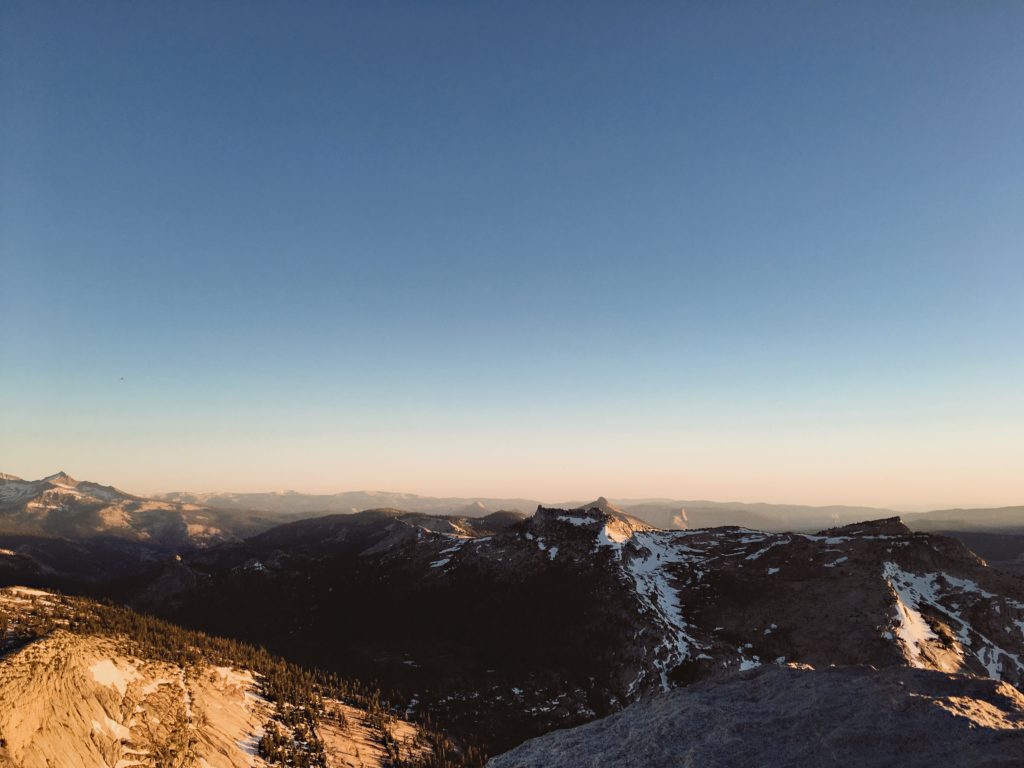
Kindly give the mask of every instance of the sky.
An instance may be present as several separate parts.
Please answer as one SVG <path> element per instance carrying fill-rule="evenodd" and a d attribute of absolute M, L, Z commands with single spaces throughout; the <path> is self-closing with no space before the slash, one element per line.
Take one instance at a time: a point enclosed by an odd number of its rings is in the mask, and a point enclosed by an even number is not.
<path fill-rule="evenodd" d="M 376 489 L 443 495 L 523 496 L 548 500 L 605 496 L 918 506 L 1024 504 L 1024 6 L 1018 2 L 363 2 L 11 2 L 0 12 L 0 470 L 31 478 L 62 471 L 136 492 L 294 489 L 310 492 Z"/>

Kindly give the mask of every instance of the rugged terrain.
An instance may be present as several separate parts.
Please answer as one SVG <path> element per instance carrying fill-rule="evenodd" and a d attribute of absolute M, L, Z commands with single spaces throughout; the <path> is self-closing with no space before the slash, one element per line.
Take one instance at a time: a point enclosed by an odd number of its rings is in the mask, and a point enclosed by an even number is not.
<path fill-rule="evenodd" d="M 693 528 L 692 516 L 674 520 L 675 530 L 662 530 L 602 499 L 570 509 L 539 507 L 533 515 L 466 508 L 460 514 L 434 515 L 389 509 L 330 515 L 276 525 L 253 513 L 203 507 L 188 502 L 147 500 L 61 474 L 31 483 L 7 477 L 1 488 L 0 530 L 21 530 L 0 536 L 0 583 L 21 583 L 107 597 L 182 625 L 268 648 L 292 662 L 355 680 L 372 680 L 390 692 L 408 717 L 437 724 L 495 754 L 540 734 L 607 716 L 654 693 L 768 665 L 913 667 L 992 678 L 1020 686 L 1024 680 L 1024 581 L 1013 572 L 992 568 L 953 538 L 913 532 L 895 518 L 830 528 L 817 533 L 769 533 L 742 527 Z M 324 738 L 340 756 L 346 749 Z"/>
<path fill-rule="evenodd" d="M 7 535 L 45 536 L 78 539 L 106 536 L 167 547 L 206 546 L 251 535 L 281 522 L 280 518 L 268 514 L 234 513 L 201 505 L 142 498 L 112 487 L 74 479 L 62 471 L 40 480 L 26 481 L 7 474 L 0 478 L 0 530 Z"/>
<path fill-rule="evenodd" d="M 313 494 L 286 491 L 258 493 L 196 493 L 180 492 L 159 494 L 157 500 L 226 510 L 263 512 L 296 518 L 342 513 L 349 514 L 376 508 L 396 508 L 408 512 L 436 515 L 481 516 L 497 511 L 527 511 L 542 505 L 538 501 L 521 498 L 457 497 L 434 497 L 383 491 L 359 491 L 328 494 Z M 816 506 L 772 503 L 725 502 L 658 498 L 654 499 L 617 499 L 612 502 L 624 512 L 658 528 L 669 529 L 693 529 L 733 525 L 774 532 L 804 531 L 809 532 L 868 519 L 880 519 L 901 514 L 891 509 L 841 505 Z M 952 509 L 902 514 L 903 522 L 913 530 L 929 532 L 990 532 L 1024 534 L 1024 506 L 986 509 Z M 583 502 L 567 502 L 555 506 L 566 508 L 583 507 Z"/>
<path fill-rule="evenodd" d="M 818 669 L 769 666 L 646 698 L 616 714 L 596 722 L 542 736 L 490 761 L 487 768 L 671 768 L 690 765 L 705 768 L 801 768 L 805 766 L 836 765 L 863 768 L 934 768 L 1011 768 L 1024 764 L 1024 696 L 1010 684 L 920 669 L 849 667 Z"/>
<path fill-rule="evenodd" d="M 218 768 L 285 765 L 314 768 L 376 768 L 387 765 L 421 768 L 478 764 L 470 752 L 458 749 L 439 734 L 400 719 L 381 702 L 380 694 L 337 679 L 309 673 L 252 647 L 184 631 L 171 625 L 100 604 L 33 589 L 17 587 L 0 590 L 0 765 L 4 768 L 126 768 L 130 766 Z"/>
<path fill-rule="evenodd" d="M 193 504 L 162 501 L 136 496 L 113 487 L 75 479 L 62 472 L 31 482 L 6 474 L 0 476 L 0 585 L 23 584 L 102 592 L 121 579 L 133 577 L 144 565 L 172 554 L 245 538 L 281 522 L 281 518 L 272 514 L 222 510 Z"/>
<path fill-rule="evenodd" d="M 1024 590 L 1019 577 L 993 570 L 954 539 L 912 532 L 894 518 L 808 534 L 770 534 L 738 527 L 664 532 L 622 512 L 602 499 L 575 510 L 538 509 L 532 517 L 442 518 L 383 510 L 290 523 L 245 540 L 167 561 L 129 599 L 136 606 L 203 629 L 265 643 L 279 654 L 355 677 L 376 679 L 418 703 L 414 708 L 479 739 L 494 753 L 535 735 L 610 714 L 645 694 L 766 664 L 910 666 L 986 676 L 1019 685 L 1024 677 Z"/>

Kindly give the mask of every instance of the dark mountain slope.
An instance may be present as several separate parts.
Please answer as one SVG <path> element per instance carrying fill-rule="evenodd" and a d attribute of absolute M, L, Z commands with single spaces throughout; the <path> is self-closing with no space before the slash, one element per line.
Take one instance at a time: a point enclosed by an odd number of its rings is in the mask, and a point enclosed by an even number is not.
<path fill-rule="evenodd" d="M 542 729 L 611 711 L 609 700 L 618 703 L 606 677 L 622 647 L 630 643 L 629 605 L 610 563 L 578 570 L 569 559 L 555 561 L 535 547 L 515 546 L 521 535 L 512 531 L 475 537 L 450 532 L 451 521 L 388 511 L 374 511 L 283 526 L 242 543 L 173 561 L 134 601 L 135 605 L 211 630 L 262 641 L 294 659 L 373 679 L 415 698 L 440 722 L 461 724 L 465 733 L 483 729 L 500 744 L 516 743 L 536 719 Z M 480 713 L 503 712 L 503 717 L 481 717 L 474 713 L 479 699 Z M 588 653 L 579 653 L 583 637 Z"/>
<path fill-rule="evenodd" d="M 991 570 L 955 540 L 912 533 L 895 518 L 810 534 L 767 534 L 737 527 L 675 532 L 655 529 L 601 501 L 577 510 L 540 509 L 529 519 L 478 528 L 482 521 L 412 515 L 386 510 L 300 522 L 273 529 L 250 539 L 169 560 L 130 598 L 135 605 L 197 627 L 265 643 L 283 655 L 398 688 L 445 723 L 481 737 L 493 752 L 533 735 L 607 714 L 648 692 L 770 663 L 862 664 L 923 667 L 997 677 L 1019 684 L 1024 652 L 1024 588 L 1017 577 Z"/>
<path fill-rule="evenodd" d="M 990 566 L 1007 571 L 1024 574 L 1024 534 L 995 533 L 972 531 L 936 531 L 937 534 L 957 539 L 980 557 L 987 561 Z"/>

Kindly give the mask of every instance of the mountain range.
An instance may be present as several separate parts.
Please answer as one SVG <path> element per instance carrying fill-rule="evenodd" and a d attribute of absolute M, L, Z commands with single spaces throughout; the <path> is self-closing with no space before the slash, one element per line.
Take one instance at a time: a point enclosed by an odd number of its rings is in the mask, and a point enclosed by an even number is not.
<path fill-rule="evenodd" d="M 445 734 L 453 751 L 444 760 L 478 759 L 477 747 L 494 756 L 512 750 L 494 765 L 619 764 L 588 722 L 610 717 L 609 728 L 624 728 L 631 718 L 678 720 L 735 696 L 736 685 L 776 702 L 796 701 L 808 691 L 863 692 L 848 717 L 863 717 L 864 729 L 881 717 L 871 704 L 900 687 L 916 693 L 897 706 L 909 731 L 935 734 L 940 745 L 944 718 L 953 707 L 985 731 L 974 734 L 978 756 L 989 755 L 993 744 L 1012 744 L 994 731 L 1020 728 L 1019 703 L 1008 691 L 1024 686 L 1024 579 L 1012 568 L 993 568 L 958 538 L 912 530 L 896 516 L 826 526 L 820 530 L 760 531 L 750 525 L 696 527 L 689 513 L 670 530 L 652 523 L 654 501 L 625 508 L 603 498 L 576 505 L 490 512 L 484 504 L 449 508 L 447 514 L 381 508 L 296 519 L 294 514 L 215 506 L 212 498 L 202 502 L 138 497 L 61 473 L 33 482 L 6 477 L 0 482 L 0 581 L 61 610 L 69 599 L 23 591 L 57 588 L 80 596 L 73 612 L 134 627 L 136 652 L 117 658 L 159 661 L 171 652 L 137 644 L 155 633 L 133 621 L 161 621 L 159 631 L 175 637 L 224 638 L 199 643 L 236 643 L 234 657 L 209 657 L 222 666 L 253 674 L 250 693 L 267 684 L 262 652 L 293 665 L 291 675 L 312 675 L 315 695 L 341 701 L 324 680 L 356 681 L 348 685 L 379 689 L 392 703 L 386 712 L 410 728 Z M 45 621 L 48 610 L 18 602 L 7 625 L 47 624 L 40 638 L 80 623 L 61 613 L 60 621 Z M 630 764 L 673 765 L 700 755 L 707 765 L 735 765 L 736 754 L 709 751 L 690 730 L 694 750 Z M 329 708 L 310 707 L 306 725 L 317 734 L 328 732 Z M 58 634 L 59 648 L 39 657 L 41 669 L 76 651 Z M 0 689 L 5 665 L 25 642 L 9 638 L 0 653 Z M 212 661 L 180 662 L 187 676 L 209 677 Z M 569 742 L 549 741 L 554 730 L 584 726 Z M 824 712 L 820 727 L 843 733 L 836 711 Z M 58 695 L 49 689 L 11 689 L 41 699 Z M 94 701 L 96 692 L 78 682 L 75 695 Z M 99 663 L 95 644 L 82 647 L 89 664 Z M 84 596 L 101 597 L 131 610 L 90 602 Z M 31 753 L 31 736 L 19 736 L 23 756 Z M 728 507 L 704 506 L 709 515 L 729 514 Z M 921 697 L 935 699 L 935 711 L 917 706 Z M 1005 688 L 979 687 L 977 681 L 994 680 Z M 307 764 L 345 764 L 317 757 Z M 797 719 L 800 707 L 778 709 Z"/>
<path fill-rule="evenodd" d="M 111 549 L 121 553 L 115 564 L 131 558 L 142 562 L 158 555 L 240 540 L 280 524 L 305 518 L 337 514 L 350 514 L 369 509 L 392 509 L 432 515 L 471 518 L 498 512 L 516 512 L 527 516 L 543 504 L 523 498 L 431 497 L 400 493 L 365 491 L 320 495 L 296 493 L 173 493 L 147 498 L 94 482 L 76 480 L 61 471 L 40 480 L 28 481 L 0 472 L 0 547 L 32 558 L 41 570 L 58 574 L 71 568 L 79 579 L 97 560 L 109 560 Z M 682 530 L 734 525 L 772 532 L 813 531 L 863 520 L 898 516 L 913 530 L 941 533 L 959 538 L 981 556 L 1003 567 L 1024 571 L 1024 507 L 938 510 L 930 512 L 901 514 L 885 508 L 795 505 L 655 499 L 611 500 L 617 509 L 661 529 Z M 584 502 L 566 502 L 548 506 L 564 509 L 584 506 Z M 114 575 L 102 569 L 91 574 L 97 579 Z"/>
<path fill-rule="evenodd" d="M 253 534 L 282 521 L 279 517 L 266 512 L 249 510 L 228 512 L 220 508 L 191 503 L 168 501 L 140 497 L 110 486 L 87 481 L 79 481 L 61 471 L 36 481 L 26 481 L 8 474 L 0 476 L 0 528 L 4 533 L 81 539 L 105 536 L 162 547 L 200 547 Z"/>
<path fill-rule="evenodd" d="M 160 500 L 223 509 L 241 509 L 300 516 L 355 512 L 376 508 L 392 508 L 431 514 L 480 515 L 498 511 L 517 511 L 527 513 L 545 504 L 541 501 L 521 498 L 455 497 L 430 497 L 413 494 L 377 491 L 360 491 L 331 494 L 306 494 L 293 491 L 263 493 L 198 493 L 176 492 L 157 495 Z M 825 526 L 898 514 L 892 510 L 868 507 L 836 506 L 817 507 L 798 505 L 658 499 L 612 499 L 614 505 L 628 513 L 664 528 L 688 528 L 730 524 L 755 526 L 767 530 L 817 529 Z M 546 505 L 561 508 L 575 508 L 587 502 L 580 500 Z"/>
<path fill-rule="evenodd" d="M 894 518 L 811 534 L 775 534 L 734 527 L 685 531 L 659 530 L 601 500 L 574 510 L 540 509 L 529 519 L 507 514 L 478 530 L 462 521 L 384 510 L 294 522 L 236 543 L 190 553 L 151 573 L 142 588 L 121 597 L 133 606 L 190 626 L 261 642 L 278 654 L 356 677 L 371 676 L 442 719 L 459 734 L 471 734 L 493 753 L 530 736 L 613 712 L 646 694 L 767 664 L 910 666 L 994 677 L 1016 683 L 1024 679 L 1024 590 L 1018 577 L 992 569 L 954 539 L 912 532 Z"/>
<path fill-rule="evenodd" d="M 197 545 L 242 537 L 294 518 L 359 512 L 368 509 L 388 508 L 435 515 L 480 516 L 499 511 L 530 513 L 544 502 L 524 498 L 436 497 L 381 491 L 359 491 L 330 494 L 308 494 L 292 491 L 257 493 L 166 493 L 147 498 L 94 482 L 78 481 L 61 471 L 37 481 L 27 481 L 10 474 L 0 473 L 0 514 L 4 514 L 3 530 L 56 535 L 109 535 L 180 545 Z M 769 531 L 814 530 L 863 520 L 899 516 L 913 530 L 1011 533 L 1024 531 L 1024 506 L 970 509 L 944 509 L 903 514 L 887 508 L 836 505 L 826 506 L 660 499 L 611 499 L 614 506 L 659 528 L 680 529 L 741 525 Z M 570 501 L 546 505 L 564 509 L 582 506 L 585 501 Z M 146 514 L 173 512 L 174 516 Z"/>
<path fill-rule="evenodd" d="M 702 528 L 723 525 L 743 525 L 769 531 L 814 530 L 863 520 L 899 516 L 914 530 L 943 531 L 978 531 L 997 532 L 1024 531 L 1024 506 L 970 509 L 947 509 L 908 513 L 886 508 L 839 505 L 816 506 L 783 504 L 661 499 L 613 499 L 616 507 L 653 525 L 668 529 Z M 330 494 L 307 494 L 293 491 L 258 493 L 197 493 L 179 492 L 159 494 L 154 498 L 161 501 L 219 509 L 252 511 L 299 517 L 354 512 L 377 508 L 390 508 L 429 514 L 473 516 L 499 511 L 516 511 L 527 513 L 546 503 L 525 498 L 437 497 L 382 491 L 359 491 Z M 561 508 L 572 508 L 584 505 L 585 501 L 577 500 L 546 505 Z"/>

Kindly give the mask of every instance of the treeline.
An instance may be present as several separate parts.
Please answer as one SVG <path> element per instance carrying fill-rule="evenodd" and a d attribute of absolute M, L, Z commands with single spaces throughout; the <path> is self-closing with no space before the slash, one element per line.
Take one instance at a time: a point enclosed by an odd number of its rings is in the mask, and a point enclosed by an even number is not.
<path fill-rule="evenodd" d="M 254 672 L 263 696 L 274 705 L 275 717 L 267 723 L 259 745 L 260 755 L 272 764 L 292 768 L 325 768 L 326 760 L 318 729 L 325 712 L 324 699 L 333 699 L 365 711 L 368 726 L 377 733 L 391 768 L 480 768 L 487 758 L 476 746 L 457 744 L 429 724 L 419 727 L 416 745 L 400 744 L 391 733 L 396 717 L 379 690 L 325 671 L 301 667 L 269 653 L 262 647 L 185 628 L 163 620 L 105 601 L 88 601 L 56 594 L 47 597 L 30 596 L 30 609 L 6 613 L 0 605 L 0 652 L 5 647 L 46 635 L 61 626 L 77 634 L 115 636 L 127 640 L 127 652 L 142 658 L 151 658 L 188 668 L 204 665 L 239 667 Z"/>

